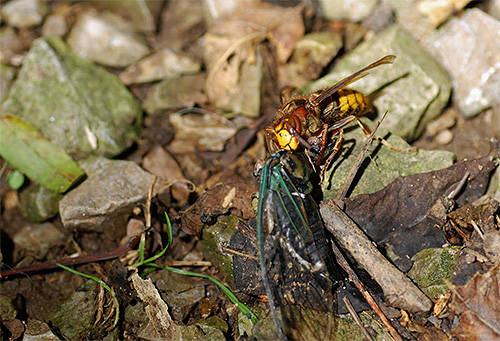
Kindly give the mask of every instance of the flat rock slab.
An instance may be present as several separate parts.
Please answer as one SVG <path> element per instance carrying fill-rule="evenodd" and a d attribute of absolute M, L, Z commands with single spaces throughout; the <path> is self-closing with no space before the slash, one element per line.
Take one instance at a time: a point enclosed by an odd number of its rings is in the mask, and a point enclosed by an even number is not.
<path fill-rule="evenodd" d="M 79 186 L 67 194 L 58 204 L 63 225 L 68 229 L 101 232 L 111 236 L 123 236 L 126 231 L 126 220 L 132 213 L 133 208 L 137 206 L 141 207 L 146 201 L 154 176 L 140 168 L 136 163 L 129 161 L 121 161 L 102 158 L 93 158 L 81 163 L 89 177 Z M 156 184 L 153 195 L 157 193 L 160 185 Z"/>
<path fill-rule="evenodd" d="M 394 25 L 376 35 L 371 39 L 361 44 L 342 59 L 331 73 L 304 88 L 305 93 L 318 89 L 330 87 L 340 80 L 377 60 L 385 55 L 392 54 L 398 56 L 393 65 L 383 65 L 369 71 L 369 75 L 353 83 L 348 87 L 360 91 L 372 99 L 379 114 L 388 113 L 383 126 L 407 140 L 412 141 L 422 133 L 427 123 L 439 115 L 448 102 L 451 90 L 451 82 L 446 72 L 436 61 L 410 34 L 395 23 Z"/>
<path fill-rule="evenodd" d="M 440 30 L 440 36 L 432 44 L 433 52 L 451 76 L 454 90 L 453 97 L 461 112 L 467 117 L 475 116 L 483 110 L 496 104 L 500 103 L 500 22 L 478 9 L 469 9 L 463 16 L 454 18 Z"/>
<path fill-rule="evenodd" d="M 139 102 L 120 81 L 117 77 L 89 61 L 80 58 L 59 38 L 40 39 L 35 40 L 25 60 L 18 76 L 2 106 L 3 112 L 19 116 L 34 125 L 54 143 L 61 146 L 74 155 L 80 156 L 90 154 L 113 156 L 119 154 L 129 147 L 135 139 L 140 128 L 142 117 L 142 111 Z"/>

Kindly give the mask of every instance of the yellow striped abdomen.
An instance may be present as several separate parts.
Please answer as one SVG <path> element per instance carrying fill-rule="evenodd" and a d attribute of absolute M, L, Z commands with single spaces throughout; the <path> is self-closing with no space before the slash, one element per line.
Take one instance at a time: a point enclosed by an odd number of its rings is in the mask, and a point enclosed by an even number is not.
<path fill-rule="evenodd" d="M 328 123 L 332 123 L 348 116 L 354 115 L 359 117 L 364 115 L 371 111 L 372 108 L 367 97 L 358 91 L 349 89 L 342 89 L 331 96 L 331 100 L 325 108 L 321 116 L 322 120 Z"/>

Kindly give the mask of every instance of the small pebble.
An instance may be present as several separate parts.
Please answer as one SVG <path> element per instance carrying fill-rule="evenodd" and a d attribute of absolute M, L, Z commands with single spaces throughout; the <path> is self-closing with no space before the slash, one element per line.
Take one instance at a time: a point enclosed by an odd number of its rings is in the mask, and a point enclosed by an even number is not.
<path fill-rule="evenodd" d="M 441 131 L 436 135 L 435 140 L 438 144 L 443 145 L 443 146 L 448 144 L 453 140 L 454 136 L 452 132 L 448 129 L 446 129 Z"/>

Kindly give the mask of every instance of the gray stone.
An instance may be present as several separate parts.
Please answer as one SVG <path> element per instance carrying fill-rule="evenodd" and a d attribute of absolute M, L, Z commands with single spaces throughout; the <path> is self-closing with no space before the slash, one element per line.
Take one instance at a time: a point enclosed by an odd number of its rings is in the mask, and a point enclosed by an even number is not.
<path fill-rule="evenodd" d="M 449 289 L 447 283 L 451 283 L 451 276 L 457 264 L 457 255 L 460 249 L 459 247 L 447 247 L 443 248 L 429 248 L 421 251 L 411 258 L 414 262 L 412 267 L 407 276 L 412 279 L 426 295 L 433 300 L 437 300 L 439 296 L 446 293 Z"/>
<path fill-rule="evenodd" d="M 378 142 L 374 140 L 368 151 L 362 164 L 362 169 L 358 173 L 359 178 L 353 186 L 350 197 L 354 197 L 359 194 L 372 193 L 382 189 L 398 177 L 441 169 L 451 166 L 455 159 L 454 154 L 446 151 L 434 151 L 422 150 L 406 153 L 392 150 L 384 146 L 380 146 Z M 355 160 L 364 147 L 366 136 L 356 124 L 352 123 L 354 129 L 350 129 L 345 133 L 341 149 L 326 173 L 326 180 L 322 187 L 325 200 L 334 197 L 344 182 Z M 402 148 L 410 147 L 402 139 L 394 135 L 389 135 L 386 126 L 386 121 L 383 121 L 381 127 L 377 130 L 376 135 L 384 138 L 394 146 Z M 373 123 L 366 119 L 362 119 L 369 127 L 373 128 Z M 373 150 L 377 153 L 372 154 Z"/>
<path fill-rule="evenodd" d="M 185 55 L 177 53 L 167 48 L 165 48 L 143 59 L 137 63 L 130 66 L 120 74 L 120 78 L 124 84 L 130 84 L 145 83 L 158 80 L 165 78 L 176 78 L 182 75 L 197 73 L 201 68 L 200 63 Z"/>
<path fill-rule="evenodd" d="M 131 24 L 125 21 L 117 15 L 108 12 L 98 13 L 95 11 L 88 11 L 80 16 L 71 31 L 68 37 L 67 42 L 76 53 L 84 58 L 92 60 L 106 66 L 117 67 L 125 67 L 137 61 L 149 53 L 149 49 L 142 38 L 135 33 Z"/>
<path fill-rule="evenodd" d="M 14 78 L 16 74 L 15 70 L 14 68 L 2 63 L 0 63 L 0 104 L 6 96 L 9 90 L 11 83 Z"/>
<path fill-rule="evenodd" d="M 471 9 L 466 11 L 464 15 L 453 19 L 440 29 L 439 36 L 432 44 L 433 52 L 452 77 L 454 89 L 453 96 L 461 112 L 467 117 L 474 116 L 483 110 L 496 104 L 500 103 L 500 22 L 478 9 Z"/>
<path fill-rule="evenodd" d="M 184 320 L 192 309 L 199 301 L 205 297 L 205 282 L 192 277 L 174 273 L 167 271 L 158 271 L 151 275 L 156 286 L 160 293 L 162 298 L 167 304 L 174 320 L 179 321 Z"/>
<path fill-rule="evenodd" d="M 16 249 L 22 252 L 24 256 L 30 255 L 37 259 L 42 259 L 53 245 L 63 239 L 65 235 L 56 226 L 51 223 L 44 223 L 42 224 L 33 224 L 27 225 L 22 228 L 14 235 L 13 239 Z"/>
<path fill-rule="evenodd" d="M 3 112 L 17 115 L 33 124 L 54 143 L 79 156 L 90 153 L 99 155 L 114 156 L 121 153 L 133 143 L 141 126 L 142 112 L 139 102 L 120 81 L 117 77 L 89 61 L 84 60 L 75 55 L 58 37 L 35 40 L 24 62 L 17 79 L 12 86 L 8 96 L 2 104 Z"/>
<path fill-rule="evenodd" d="M 261 85 L 263 69 L 263 62 L 261 54 L 256 46 L 244 49 L 237 49 L 235 58 L 229 58 L 223 55 L 223 51 L 227 51 L 234 44 L 242 40 L 241 35 L 216 32 L 218 33 L 207 33 L 203 38 L 204 58 L 207 63 L 208 75 L 205 84 L 205 90 L 207 95 L 217 108 L 233 113 L 238 113 L 248 117 L 257 118 L 260 114 L 260 105 Z M 220 59 L 225 57 L 227 60 Z"/>
<path fill-rule="evenodd" d="M 166 79 L 159 83 L 153 85 L 149 88 L 145 99 L 143 103 L 143 107 L 148 114 L 153 114 L 162 110 L 171 109 L 177 109 L 194 106 L 195 103 L 200 103 L 208 101 L 205 94 L 204 96 L 203 90 L 206 74 L 197 74 L 195 75 L 187 75 L 171 79 Z"/>
<path fill-rule="evenodd" d="M 16 33 L 16 31 L 11 27 L 5 27 L 0 30 L 0 62 L 14 65 L 13 61 L 17 58 L 18 54 L 22 51 L 23 47 L 21 40 Z"/>
<path fill-rule="evenodd" d="M 322 14 L 328 19 L 333 20 L 338 20 L 359 21 L 364 19 L 371 15 L 377 5 L 377 0 L 361 0 L 357 1 L 345 0 L 320 0 L 319 2 L 322 10 Z"/>
<path fill-rule="evenodd" d="M 428 122 L 439 115 L 448 102 L 451 89 L 451 83 L 446 72 L 418 43 L 410 34 L 396 24 L 356 47 L 339 62 L 331 73 L 304 88 L 303 92 L 307 93 L 313 90 L 330 87 L 338 81 L 387 54 L 395 54 L 397 58 L 393 65 L 383 65 L 369 71 L 369 75 L 353 83 L 348 87 L 358 90 L 371 97 L 375 97 L 373 102 L 379 114 L 389 111 L 383 126 L 409 141 L 413 141 L 420 136 Z"/>
<path fill-rule="evenodd" d="M 35 222 L 42 222 L 55 216 L 58 212 L 59 201 L 62 197 L 62 194 L 52 191 L 41 185 L 37 184 L 32 184 L 21 193 L 24 212 L 29 219 Z"/>
<path fill-rule="evenodd" d="M 164 5 L 164 1 L 160 0 L 102 0 L 99 4 L 105 6 L 112 11 L 119 13 L 124 17 L 130 18 L 131 21 L 138 30 L 146 32 L 154 32 L 157 28 L 157 20 Z M 170 7 L 170 3 L 167 5 Z"/>
<path fill-rule="evenodd" d="M 70 340 L 74 340 L 92 328 L 95 312 L 99 308 L 95 307 L 97 292 L 95 288 L 98 284 L 91 280 L 88 280 L 82 285 L 60 306 L 56 312 L 49 316 L 50 323 L 57 329 L 64 339 Z"/>
<path fill-rule="evenodd" d="M 59 203 L 59 208 L 62 222 L 65 228 L 101 232 L 111 236 L 123 236 L 125 232 L 127 217 L 132 214 L 133 208 L 137 206 L 141 207 L 145 202 L 154 177 L 153 175 L 143 170 L 134 162 L 128 161 L 109 160 L 104 158 L 92 158 L 81 163 L 81 167 L 87 172 L 88 178 L 76 188 L 68 193 Z M 157 182 L 153 194 L 156 194 L 161 186 Z"/>
<path fill-rule="evenodd" d="M 2 18 L 9 26 L 21 28 L 32 27 L 41 24 L 43 18 L 47 13 L 49 8 L 47 1 L 39 0 L 13 0 L 2 5 L 1 14 Z"/>
<path fill-rule="evenodd" d="M 0 315 L 2 318 L 2 320 L 11 320 L 16 318 L 18 312 L 17 311 L 14 302 L 14 297 L 11 296 L 7 293 L 0 293 Z"/>
<path fill-rule="evenodd" d="M 68 30 L 68 26 L 65 18 L 62 13 L 57 13 L 59 14 L 55 14 L 47 16 L 42 27 L 42 37 L 52 37 L 56 36 L 61 37 L 66 34 Z"/>
<path fill-rule="evenodd" d="M 56 341 L 60 340 L 51 330 L 47 323 L 36 319 L 29 318 L 26 324 L 26 328 L 25 332 L 23 336 L 23 341 Z"/>
<path fill-rule="evenodd" d="M 500 0 L 492 0 L 489 2 L 488 13 L 489 15 L 498 20 L 500 20 Z"/>

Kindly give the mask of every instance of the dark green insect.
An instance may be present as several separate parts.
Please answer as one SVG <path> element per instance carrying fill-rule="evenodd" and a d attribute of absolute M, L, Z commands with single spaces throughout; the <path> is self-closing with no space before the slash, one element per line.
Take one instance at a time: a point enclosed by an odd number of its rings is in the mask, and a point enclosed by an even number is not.
<path fill-rule="evenodd" d="M 340 277 L 335 269 L 335 262 L 324 231 L 324 227 L 316 204 L 311 195 L 312 186 L 310 179 L 310 165 L 304 154 L 293 151 L 282 150 L 272 155 L 263 166 L 260 176 L 260 186 L 257 219 L 257 238 L 260 268 L 265 290 L 268 297 L 270 309 L 280 339 L 290 338 L 297 339 L 331 339 L 330 331 L 335 329 L 330 318 L 336 310 L 335 290 L 339 284 Z"/>

